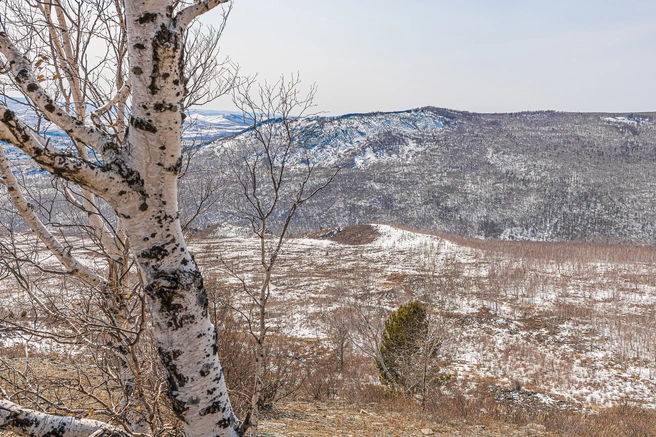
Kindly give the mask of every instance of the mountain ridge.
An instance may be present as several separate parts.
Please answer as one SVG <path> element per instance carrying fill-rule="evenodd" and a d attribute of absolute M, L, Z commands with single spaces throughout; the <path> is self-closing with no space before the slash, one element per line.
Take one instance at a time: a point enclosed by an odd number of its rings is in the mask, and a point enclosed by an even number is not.
<path fill-rule="evenodd" d="M 316 162 L 325 172 L 336 167 L 345 167 L 338 179 L 315 201 L 298 214 L 297 226 L 307 230 L 369 222 L 396 223 L 476 237 L 547 241 L 565 241 L 578 240 L 651 244 L 656 243 L 656 204 L 654 170 L 656 166 L 656 113 L 579 113 L 544 111 L 498 114 L 482 114 L 432 107 L 388 113 L 349 114 L 341 117 L 324 118 L 314 122 L 325 128 L 311 141 L 326 156 Z M 420 119 L 440 120 L 438 124 L 421 129 L 416 126 Z M 390 128 L 404 121 L 402 129 Z M 372 128 L 371 120 L 383 120 Z"/>
<path fill-rule="evenodd" d="M 344 168 L 335 182 L 299 212 L 294 226 L 300 231 L 370 222 L 399 224 L 475 237 L 546 241 L 566 241 L 577 240 L 653 244 L 656 240 L 656 112 L 593 112 L 527 111 L 511 113 L 479 113 L 429 106 L 407 110 L 309 118 L 294 121 L 306 140 L 314 149 L 318 174 L 328 174 L 338 167 Z M 193 165 L 221 170 L 214 156 L 220 144 L 248 137 L 248 122 L 238 113 L 200 109 L 190 114 L 198 123 L 190 129 L 200 151 L 193 157 Z M 200 228 L 225 220 L 227 203 L 220 201 L 199 220 Z M 17 149 L 7 146 L 7 153 L 17 168 L 29 174 L 39 173 Z"/>

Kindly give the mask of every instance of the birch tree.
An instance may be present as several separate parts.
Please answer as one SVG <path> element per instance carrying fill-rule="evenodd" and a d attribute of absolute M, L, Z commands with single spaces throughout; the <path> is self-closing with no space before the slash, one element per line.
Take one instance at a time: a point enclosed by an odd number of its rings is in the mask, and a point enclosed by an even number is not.
<path fill-rule="evenodd" d="M 4 153 L 0 154 L 2 176 L 13 203 L 33 231 L 60 262 L 64 270 L 103 295 L 110 306 L 121 305 L 120 283 L 126 276 L 126 253 L 135 259 L 143 285 L 145 309 L 149 312 L 158 354 L 166 376 L 169 400 L 187 436 L 234 436 L 244 432 L 232 410 L 218 354 L 216 332 L 208 316 L 206 292 L 200 272 L 184 241 L 178 206 L 178 177 L 183 162 L 181 135 L 189 88 L 197 85 L 186 78 L 185 39 L 191 25 L 201 15 L 228 0 L 95 0 L 5 1 L 1 10 L 0 50 L 7 89 L 16 88 L 44 120 L 67 133 L 69 147 L 54 145 L 39 126 L 30 126 L 5 104 L 0 104 L 0 139 L 18 148 L 43 169 L 76 189 L 77 199 L 108 256 L 108 271 L 104 276 L 82 264 L 42 222 L 24 196 Z M 0 427 L 23 435 L 96 436 L 159 435 L 161 430 L 127 423 L 116 426 L 97 421 L 33 410 L 16 404 L 5 396 L 0 401 Z M 104 55 L 94 57 L 89 54 L 93 37 L 108 48 Z M 103 218 L 101 201 L 114 213 L 113 230 Z M 119 291 L 118 295 L 108 295 L 108 290 Z M 200 102 L 209 95 L 196 95 Z M 34 48 L 48 48 L 48 54 Z"/>
<path fill-rule="evenodd" d="M 321 174 L 317 167 L 317 156 L 309 140 L 312 136 L 300 124 L 314 106 L 315 86 L 311 86 L 306 94 L 301 91 L 301 80 L 297 74 L 288 78 L 282 77 L 275 83 L 256 83 L 255 79 L 242 81 L 233 88 L 233 102 L 251 122 L 249 129 L 237 138 L 225 140 L 216 153 L 227 166 L 227 179 L 232 181 L 228 196 L 232 203 L 231 212 L 236 220 L 247 225 L 258 242 L 257 275 L 250 277 L 224 261 L 223 266 L 239 285 L 236 293 L 242 292 L 248 303 L 242 307 L 231 305 L 245 321 L 254 344 L 255 365 L 250 406 L 244 422 L 250 427 L 250 437 L 256 437 L 260 410 L 265 400 L 265 388 L 275 385 L 276 381 L 264 381 L 269 359 L 267 337 L 270 328 L 267 311 L 272 289 L 273 275 L 284 248 L 292 221 L 300 208 L 327 187 L 336 178 L 339 168 Z"/>

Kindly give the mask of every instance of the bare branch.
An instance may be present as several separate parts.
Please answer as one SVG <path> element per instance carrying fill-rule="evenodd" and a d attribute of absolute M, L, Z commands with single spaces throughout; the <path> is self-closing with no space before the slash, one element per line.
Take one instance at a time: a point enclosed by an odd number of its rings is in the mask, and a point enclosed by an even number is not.
<path fill-rule="evenodd" d="M 228 3 L 232 0 L 200 0 L 181 10 L 176 16 L 178 24 L 184 28 L 190 25 L 193 20 L 203 14 L 222 4 Z"/>
<path fill-rule="evenodd" d="M 94 124 L 99 127 L 104 127 L 100 117 L 111 110 L 115 106 L 120 103 L 123 103 L 131 91 L 131 87 L 130 82 L 126 83 L 112 99 L 104 105 L 98 108 L 89 115 Z"/>
<path fill-rule="evenodd" d="M 117 182 L 112 172 L 103 171 L 98 167 L 69 153 L 57 152 L 32 131 L 30 127 L 17 117 L 15 113 L 5 106 L 0 104 L 0 140 L 8 142 L 19 148 L 28 155 L 45 170 L 86 187 L 97 193 L 107 193 Z"/>
<path fill-rule="evenodd" d="M 48 119 L 83 143 L 102 153 L 111 159 L 107 154 L 116 151 L 117 145 L 113 137 L 105 134 L 90 126 L 85 126 L 83 122 L 70 115 L 53 100 L 40 85 L 38 78 L 34 76 L 30 63 L 18 50 L 9 39 L 5 32 L 0 32 L 0 51 L 7 59 L 7 64 L 14 80 L 22 90 L 39 108 Z"/>
<path fill-rule="evenodd" d="M 62 437 L 88 437 L 92 435 L 106 437 L 130 437 L 130 434 L 123 430 L 99 421 L 87 419 L 80 419 L 73 417 L 66 417 L 48 414 L 22 407 L 6 399 L 0 399 L 0 430 L 8 430 L 23 435 L 37 437 L 51 435 L 56 435 Z"/>
<path fill-rule="evenodd" d="M 66 268 L 68 272 L 75 275 L 91 286 L 96 287 L 102 286 L 106 280 L 79 262 L 70 252 L 66 250 L 56 238 L 51 234 L 39 219 L 34 211 L 26 201 L 22 194 L 21 190 L 5 156 L 3 148 L 0 145 L 0 173 L 14 204 L 23 218 L 38 237 Z"/>

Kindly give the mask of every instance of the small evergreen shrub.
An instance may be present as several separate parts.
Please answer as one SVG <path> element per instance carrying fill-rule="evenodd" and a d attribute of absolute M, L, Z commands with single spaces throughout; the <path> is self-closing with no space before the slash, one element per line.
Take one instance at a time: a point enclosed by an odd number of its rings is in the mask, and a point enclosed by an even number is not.
<path fill-rule="evenodd" d="M 388 316 L 384 326 L 380 351 L 380 358 L 377 362 L 380 378 L 382 383 L 389 386 L 397 385 L 405 388 L 408 382 L 404 376 L 404 368 L 410 359 L 419 352 L 421 340 L 425 337 L 428 329 L 427 310 L 425 304 L 418 301 L 412 301 L 404 305 Z"/>

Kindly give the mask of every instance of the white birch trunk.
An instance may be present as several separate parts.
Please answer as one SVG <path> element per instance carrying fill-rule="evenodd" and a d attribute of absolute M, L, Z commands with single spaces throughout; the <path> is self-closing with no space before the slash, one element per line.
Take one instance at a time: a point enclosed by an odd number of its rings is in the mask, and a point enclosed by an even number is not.
<path fill-rule="evenodd" d="M 37 104 L 48 118 L 71 134 L 78 141 L 101 152 L 106 160 L 102 166 L 92 164 L 83 157 L 54 151 L 33 134 L 6 108 L 0 107 L 0 138 L 19 147 L 45 169 L 79 185 L 108 202 L 118 214 L 146 283 L 145 289 L 155 330 L 159 354 L 167 373 L 169 395 L 174 411 L 183 423 L 187 437 L 234 436 L 238 434 L 239 423 L 233 414 L 223 373 L 218 357 L 216 331 L 208 316 L 207 299 L 201 275 L 185 244 L 180 224 L 177 200 L 178 175 L 181 164 L 181 136 L 183 99 L 186 93 L 183 72 L 183 36 L 190 21 L 201 13 L 226 0 L 198 1 L 175 16 L 173 12 L 173 1 L 149 0 L 125 0 L 126 21 L 131 72 L 132 110 L 122 149 L 111 136 L 68 115 L 42 90 L 27 61 L 18 54 L 5 34 L 0 34 L 0 50 L 7 58 L 10 72 L 25 94 Z M 35 436 L 47 434 L 31 428 L 16 431 Z M 20 408 L 20 414 L 31 416 L 39 413 Z M 77 425 L 87 422 L 76 420 Z"/>

